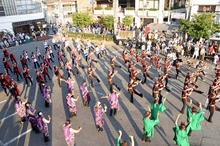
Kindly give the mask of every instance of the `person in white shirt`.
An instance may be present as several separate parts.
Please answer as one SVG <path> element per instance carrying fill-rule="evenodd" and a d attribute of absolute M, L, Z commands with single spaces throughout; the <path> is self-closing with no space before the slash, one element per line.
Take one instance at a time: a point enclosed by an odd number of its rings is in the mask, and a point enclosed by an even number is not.
<path fill-rule="evenodd" d="M 54 49 L 57 50 L 55 49 L 60 47 L 59 46 L 58 47 L 57 42 L 55 38 L 53 38 L 52 41 Z"/>
<path fill-rule="evenodd" d="M 145 50 L 145 43 L 143 43 L 141 47 L 141 50 Z"/>
<path fill-rule="evenodd" d="M 194 48 L 194 52 L 192 58 L 197 59 L 197 58 L 199 55 L 199 46 L 196 44 Z"/>
<path fill-rule="evenodd" d="M 101 45 L 101 54 L 104 55 L 104 54 L 107 55 L 107 53 L 104 42 L 102 42 Z"/>
<path fill-rule="evenodd" d="M 149 40 L 148 39 L 147 46 L 147 51 L 151 51 L 151 46 L 152 42 Z"/>
<path fill-rule="evenodd" d="M 40 67 L 39 63 L 38 62 L 35 54 L 34 53 L 33 51 L 31 55 L 32 61 L 34 64 L 35 70 L 37 66 Z"/>
<path fill-rule="evenodd" d="M 200 55 L 200 60 L 204 61 L 205 55 L 205 51 L 206 53 L 205 48 L 204 46 L 201 46 Z"/>
<path fill-rule="evenodd" d="M 102 55 L 100 51 L 100 49 L 97 45 L 95 49 L 95 50 L 97 58 L 99 59 L 101 55 L 102 58 Z"/>
<path fill-rule="evenodd" d="M 88 57 L 89 49 L 88 48 L 84 48 L 84 52 L 83 52 L 85 57 L 86 63 L 88 61 Z"/>

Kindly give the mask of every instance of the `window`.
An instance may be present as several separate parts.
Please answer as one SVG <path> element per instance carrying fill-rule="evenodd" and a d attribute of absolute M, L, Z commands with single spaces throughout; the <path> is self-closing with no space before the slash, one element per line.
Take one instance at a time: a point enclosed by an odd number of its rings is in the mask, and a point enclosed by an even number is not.
<path fill-rule="evenodd" d="M 205 5 L 200 5 L 198 9 L 198 12 L 215 12 L 216 6 L 212 5 L 213 6 Z"/>

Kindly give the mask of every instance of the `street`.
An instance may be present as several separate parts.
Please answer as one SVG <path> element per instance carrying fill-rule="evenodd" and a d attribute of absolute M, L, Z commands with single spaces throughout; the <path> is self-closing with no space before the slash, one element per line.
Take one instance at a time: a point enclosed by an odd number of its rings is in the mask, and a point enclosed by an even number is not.
<path fill-rule="evenodd" d="M 80 86 L 83 80 L 86 80 L 89 86 L 89 79 L 86 74 L 86 69 L 80 69 L 80 73 L 74 76 L 75 80 L 74 87 L 75 95 L 79 95 L 80 97 L 76 104 L 78 110 L 77 117 L 71 118 L 72 122 L 72 127 L 77 130 L 80 125 L 83 128 L 80 133 L 75 134 L 75 142 L 76 146 L 112 146 L 116 145 L 116 140 L 118 136 L 118 130 L 122 130 L 122 139 L 130 143 L 129 135 L 134 135 L 135 146 L 143 146 L 147 145 L 156 146 L 172 146 L 174 134 L 173 130 L 175 118 L 179 113 L 182 107 L 181 92 L 183 87 L 184 77 L 180 75 L 179 80 L 169 79 L 168 86 L 172 89 L 168 94 L 165 89 L 161 93 L 168 98 L 164 105 L 167 109 L 164 113 L 160 113 L 159 117 L 160 121 L 155 127 L 155 135 L 151 139 L 151 144 L 142 143 L 143 127 L 142 117 L 153 99 L 151 95 L 153 83 L 155 82 L 148 79 L 146 84 L 137 86 L 137 90 L 145 95 L 143 99 L 134 94 L 134 104 L 130 103 L 130 96 L 127 91 L 127 86 L 129 78 L 127 68 L 121 56 L 122 52 L 122 47 L 109 43 L 106 45 L 108 52 L 107 56 L 101 58 L 97 63 L 93 63 L 96 68 L 95 74 L 102 82 L 94 82 L 95 88 L 89 87 L 91 96 L 91 100 L 89 108 L 83 106 Z M 65 97 L 67 92 L 66 83 L 62 82 L 61 89 L 53 72 L 49 70 L 52 80 L 47 83 L 51 88 L 52 105 L 47 109 L 44 105 L 44 98 L 40 92 L 36 83 L 34 66 L 32 62 L 28 65 L 33 67 L 30 72 L 34 82 L 34 86 L 27 87 L 23 80 L 18 82 L 21 95 L 23 101 L 28 98 L 33 107 L 47 115 L 51 115 L 51 122 L 49 125 L 50 142 L 44 144 L 43 133 L 37 134 L 31 130 L 31 124 L 27 121 L 21 125 L 20 119 L 15 110 L 14 101 L 11 96 L 6 96 L 2 88 L 0 90 L 1 97 L 0 102 L 0 146 L 48 146 L 65 146 L 66 144 L 62 128 L 66 120 L 69 119 L 69 112 Z M 193 131 L 192 136 L 189 140 L 190 146 L 219 146 L 220 131 L 219 124 L 220 114 L 218 110 L 214 115 L 212 124 L 205 120 L 201 123 L 202 127 L 202 131 Z M 111 68 L 109 64 L 111 54 L 117 56 L 115 63 L 120 64 L 123 68 L 115 68 L 118 72 L 113 79 L 118 86 L 122 89 L 119 100 L 120 108 L 116 116 L 109 117 L 109 111 L 110 107 L 107 99 L 101 99 L 101 97 L 109 94 L 109 86 L 107 80 L 107 71 Z M 209 111 L 205 110 L 206 96 L 208 92 L 209 86 L 214 80 L 214 65 L 207 62 L 205 82 L 199 79 L 199 89 L 205 93 L 201 95 L 193 92 L 190 98 L 197 102 L 201 102 L 203 106 L 205 119 L 209 116 Z M 93 108 L 97 100 L 108 106 L 108 110 L 105 114 L 104 132 L 97 132 L 93 112 Z M 39 46 L 42 55 L 45 52 L 43 42 L 39 41 L 14 47 L 13 51 L 19 63 L 20 70 L 22 68 L 19 57 L 24 49 L 28 50 L 29 59 L 32 51 L 35 52 L 35 48 Z M 158 71 L 154 67 L 149 70 L 149 75 L 155 79 L 158 75 Z M 52 50 L 55 56 L 53 65 L 58 64 L 57 55 L 56 50 Z M 180 67 L 186 75 L 187 69 L 187 65 L 185 64 Z M 182 121 L 186 122 L 186 115 L 182 115 L 179 120 L 179 124 Z M 172 76 L 176 75 L 175 67 L 172 68 L 169 74 Z M 67 72 L 63 68 L 64 77 L 67 77 Z M 11 73 L 11 77 L 16 81 L 16 76 Z M 135 66 L 140 69 L 142 68 L 140 63 Z M 83 65 L 87 65 L 85 59 L 82 60 Z M 1 63 L 0 68 L 3 73 L 3 64 Z M 3 54 L 1 51 L 0 58 L 3 58 Z M 143 78 L 141 73 L 138 77 Z M 50 39 L 48 44 L 52 44 Z M 101 45 L 100 41 L 97 45 Z M 69 44 L 73 45 L 71 41 Z M 220 105 L 218 102 L 216 106 Z"/>

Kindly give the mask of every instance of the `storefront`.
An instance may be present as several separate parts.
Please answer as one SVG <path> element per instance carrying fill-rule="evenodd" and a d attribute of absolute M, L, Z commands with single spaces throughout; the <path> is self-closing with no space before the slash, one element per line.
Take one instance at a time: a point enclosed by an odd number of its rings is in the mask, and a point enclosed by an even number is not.
<path fill-rule="evenodd" d="M 24 21 L 20 22 L 16 22 L 12 23 L 13 30 L 15 34 L 20 33 L 27 33 L 31 34 L 32 31 L 39 31 L 42 27 L 43 24 L 45 24 L 45 20 L 43 19 L 38 19 L 36 20 Z"/>

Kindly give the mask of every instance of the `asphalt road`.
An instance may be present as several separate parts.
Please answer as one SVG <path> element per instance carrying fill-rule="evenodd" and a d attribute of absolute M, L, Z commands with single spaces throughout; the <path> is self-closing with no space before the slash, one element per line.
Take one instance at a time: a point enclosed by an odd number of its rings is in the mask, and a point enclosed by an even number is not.
<path fill-rule="evenodd" d="M 137 90 L 145 94 L 143 99 L 135 95 L 134 104 L 131 104 L 129 100 L 130 97 L 126 90 L 128 81 L 127 67 L 123 62 L 121 55 L 122 51 L 121 47 L 111 44 L 107 44 L 108 51 L 108 55 L 100 59 L 98 63 L 93 65 L 97 66 L 96 74 L 101 80 L 100 84 L 96 82 L 94 88 L 88 87 L 92 90 L 91 95 L 92 99 L 89 108 L 83 107 L 81 93 L 79 87 L 84 79 L 88 80 L 85 70 L 80 69 L 80 74 L 76 75 L 75 78 L 77 82 L 74 85 L 74 90 L 76 95 L 80 95 L 80 99 L 76 103 L 78 110 L 77 117 L 72 118 L 72 127 L 77 129 L 79 125 L 83 127 L 82 131 L 75 135 L 75 142 L 76 146 L 112 146 L 116 145 L 116 139 L 118 136 L 118 132 L 119 128 L 123 132 L 122 139 L 130 142 L 129 135 L 133 135 L 135 140 L 135 146 L 144 146 L 148 144 L 142 142 L 143 126 L 142 117 L 148 107 L 153 100 L 151 96 L 151 90 L 154 82 L 148 80 L 148 83 L 143 85 L 138 85 Z M 51 115 L 52 120 L 50 124 L 49 123 L 50 142 L 44 143 L 43 138 L 43 134 L 37 134 L 31 130 L 31 125 L 27 122 L 21 125 L 19 117 L 15 112 L 14 103 L 13 99 L 9 96 L 5 95 L 4 91 L 0 88 L 0 146 L 42 146 L 46 145 L 57 146 L 65 146 L 66 144 L 63 133 L 62 127 L 66 119 L 69 119 L 69 112 L 66 102 L 65 95 L 67 92 L 66 84 L 62 81 L 62 89 L 58 85 L 57 80 L 52 71 L 49 70 L 52 80 L 47 83 L 51 88 L 52 103 L 50 108 L 44 108 L 44 99 L 40 92 L 36 83 L 34 68 L 31 71 L 35 84 L 28 89 L 23 80 L 19 82 L 19 88 L 21 91 L 21 96 L 24 101 L 27 97 L 32 104 L 32 107 L 42 111 L 47 115 Z M 170 86 L 172 92 L 167 94 L 167 100 L 165 104 L 167 110 L 159 115 L 160 123 L 155 128 L 155 136 L 151 140 L 151 146 L 170 146 L 174 145 L 172 140 L 174 135 L 172 129 L 174 126 L 174 121 L 179 112 L 182 107 L 181 97 L 181 93 L 184 77 L 179 77 L 178 81 L 174 79 L 170 80 L 168 85 Z M 114 78 L 115 83 L 123 89 L 119 98 L 120 108 L 116 117 L 112 117 L 109 116 L 109 104 L 107 99 L 101 99 L 101 96 L 109 94 L 108 88 L 109 89 L 106 77 L 106 72 L 110 69 L 109 62 L 110 55 L 117 55 L 116 63 L 121 64 L 122 68 L 117 68 L 118 72 Z M 219 112 L 216 112 L 213 119 L 214 123 L 210 124 L 205 119 L 202 123 L 202 131 L 193 131 L 192 136 L 189 140 L 191 146 L 219 146 L 220 131 L 219 126 L 219 120 L 220 116 Z M 205 105 L 207 92 L 210 85 L 214 78 L 213 70 L 213 65 L 208 63 L 206 69 L 207 75 L 204 82 L 199 79 L 199 89 L 205 92 L 203 96 L 194 92 L 191 96 L 192 99 Z M 104 115 L 105 121 L 103 133 L 98 133 L 95 126 L 93 111 L 93 107 L 98 99 L 103 104 L 107 104 L 108 110 Z M 36 46 L 40 47 L 42 55 L 44 53 L 43 42 L 32 42 L 32 43 L 14 47 L 13 51 L 18 59 L 24 48 L 27 49 L 29 54 L 34 51 Z M 155 68 L 151 68 L 149 72 L 152 77 L 156 78 L 159 75 Z M 186 121 L 186 115 L 182 115 L 178 121 Z M 206 119 L 210 115 L 208 111 L 204 110 L 204 115 Z M 186 74 L 187 69 L 186 65 L 181 66 L 181 67 Z M 170 75 L 175 76 L 175 70 L 173 67 Z M 53 65 L 58 63 L 57 58 L 54 58 L 55 63 Z M 12 79 L 16 79 L 16 75 L 11 75 Z M 165 95 L 167 91 L 163 90 L 161 94 Z M 3 63 L 0 66 L 1 71 L 3 71 Z M 3 58 L 3 53 L 1 53 L 0 58 Z M 85 60 L 83 58 L 83 64 L 86 64 Z M 140 64 L 138 64 L 136 68 L 140 68 Z M 66 71 L 64 71 L 66 78 L 67 74 Z M 33 63 L 29 64 L 33 67 Z M 142 74 L 138 76 L 142 78 Z"/>

